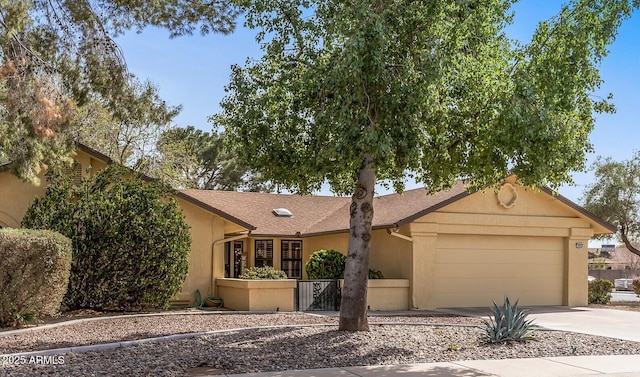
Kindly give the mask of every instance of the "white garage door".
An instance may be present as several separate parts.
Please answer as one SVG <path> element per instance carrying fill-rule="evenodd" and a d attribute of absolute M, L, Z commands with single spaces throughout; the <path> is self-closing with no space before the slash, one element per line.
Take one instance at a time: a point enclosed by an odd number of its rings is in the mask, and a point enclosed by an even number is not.
<path fill-rule="evenodd" d="M 439 234 L 437 243 L 436 272 L 433 292 L 436 306 L 440 308 L 453 307 L 488 307 L 494 301 L 500 305 L 507 295 L 513 303 L 518 298 L 520 305 L 562 305 L 563 301 L 564 251 L 564 239 L 559 237 L 478 236 Z"/>

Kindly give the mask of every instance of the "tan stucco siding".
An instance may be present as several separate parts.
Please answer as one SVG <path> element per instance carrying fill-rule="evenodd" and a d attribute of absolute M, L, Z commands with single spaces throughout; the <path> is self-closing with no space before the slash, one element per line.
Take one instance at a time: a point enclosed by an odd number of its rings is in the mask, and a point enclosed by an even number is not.
<path fill-rule="evenodd" d="M 45 194 L 48 183 L 44 174 L 39 174 L 40 185 L 38 186 L 23 181 L 7 171 L 0 174 L 0 226 L 7 227 L 18 228 L 28 208 L 32 203 L 35 198 Z M 80 165 L 82 174 L 86 175 L 87 173 L 94 174 L 108 165 L 104 162 L 93 158 L 84 152 L 78 151 L 74 158 Z"/>
<path fill-rule="evenodd" d="M 36 197 L 42 196 L 46 190 L 46 182 L 43 178 L 41 185 L 37 186 L 24 182 L 13 175 L 5 172 L 0 174 L 0 226 L 14 228 L 18 228 L 26 211 Z"/>
<path fill-rule="evenodd" d="M 472 209 L 474 213 L 481 214 L 494 214 L 513 215 L 530 216 L 559 217 L 579 217 L 577 212 L 563 204 L 556 198 L 538 190 L 530 189 L 511 183 L 515 186 L 517 198 L 511 208 L 506 208 L 499 203 L 500 199 L 498 193 L 492 189 L 488 189 L 482 192 L 477 192 L 463 199 L 453 203 L 439 210 L 439 212 L 456 213 L 467 213 Z"/>
<path fill-rule="evenodd" d="M 559 237 L 478 236 L 439 235 L 437 242 L 435 277 L 433 286 L 435 307 L 490 306 L 492 301 L 500 303 L 507 295 L 513 300 L 519 299 L 522 305 L 563 305 L 564 241 Z"/>
<path fill-rule="evenodd" d="M 411 262 L 412 244 L 410 241 L 389 235 L 385 230 L 375 230 L 373 234 L 371 242 L 370 268 L 381 271 L 385 278 L 394 279 L 408 279 L 411 275 Z"/>
<path fill-rule="evenodd" d="M 215 282 L 213 278 L 214 272 L 219 277 L 223 277 L 223 243 L 216 245 L 215 250 L 213 245 L 215 241 L 219 240 L 224 238 L 224 220 L 217 216 L 181 199 L 177 199 L 185 217 L 185 221 L 190 227 L 190 232 L 192 240 L 190 255 L 189 271 L 177 300 L 189 301 L 193 300 L 193 294 L 198 289 L 203 297 L 214 294 L 214 286 Z"/>
<path fill-rule="evenodd" d="M 490 190 L 473 194 L 414 221 L 410 226 L 413 241 L 411 295 L 413 309 L 431 309 L 439 307 L 488 306 L 492 301 L 501 302 L 506 294 L 513 299 L 520 298 L 522 305 L 567 305 L 578 306 L 587 304 L 586 283 L 586 245 L 594 233 L 593 222 L 554 197 L 542 192 L 529 190 L 514 185 L 517 199 L 507 208 L 501 203 L 496 192 Z"/>
<path fill-rule="evenodd" d="M 370 268 L 380 270 L 386 278 L 400 279 L 402 278 L 406 279 L 410 277 L 411 271 L 411 242 L 387 234 L 386 230 L 374 230 L 372 236 L 370 254 Z M 348 233 L 333 234 L 313 237 L 303 238 L 303 264 L 307 262 L 313 252 L 322 249 L 333 249 L 346 255 L 348 250 L 348 243 L 349 237 Z M 307 278 L 306 274 L 303 270 L 303 278 Z"/>
<path fill-rule="evenodd" d="M 322 249 L 333 249 L 346 255 L 348 248 L 348 233 L 339 233 L 313 237 L 303 238 L 303 279 L 309 278 L 304 270 L 304 265 L 315 251 Z"/>
<path fill-rule="evenodd" d="M 82 151 L 78 150 L 76 156 L 74 157 L 75 161 L 79 163 L 81 168 L 81 172 L 83 176 L 92 176 L 101 170 L 107 167 L 107 163 L 101 160 L 99 160 Z"/>

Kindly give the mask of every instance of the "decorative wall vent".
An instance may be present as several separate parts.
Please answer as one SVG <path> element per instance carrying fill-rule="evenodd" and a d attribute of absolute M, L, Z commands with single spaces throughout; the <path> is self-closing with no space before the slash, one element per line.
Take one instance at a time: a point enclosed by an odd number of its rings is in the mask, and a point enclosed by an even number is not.
<path fill-rule="evenodd" d="M 275 216 L 280 217 L 291 217 L 293 216 L 292 212 L 285 208 L 276 208 L 272 211 Z"/>
<path fill-rule="evenodd" d="M 512 208 L 515 204 L 518 198 L 518 194 L 516 190 L 515 186 L 510 183 L 504 183 L 500 188 L 497 193 L 498 203 L 502 206 L 507 209 Z"/>

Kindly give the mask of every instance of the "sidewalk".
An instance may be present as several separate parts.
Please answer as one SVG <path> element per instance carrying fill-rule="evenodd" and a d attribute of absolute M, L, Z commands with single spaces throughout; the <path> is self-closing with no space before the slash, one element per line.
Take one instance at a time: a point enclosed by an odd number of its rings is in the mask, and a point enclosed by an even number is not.
<path fill-rule="evenodd" d="M 370 366 L 335 368 L 309 370 L 227 375 L 229 377 L 365 377 L 389 377 L 393 376 L 412 377 L 534 377 L 581 376 L 640 377 L 640 355 L 609 355 L 607 356 L 586 356 L 518 359 L 462 361 L 436 363 L 383 366 Z"/>

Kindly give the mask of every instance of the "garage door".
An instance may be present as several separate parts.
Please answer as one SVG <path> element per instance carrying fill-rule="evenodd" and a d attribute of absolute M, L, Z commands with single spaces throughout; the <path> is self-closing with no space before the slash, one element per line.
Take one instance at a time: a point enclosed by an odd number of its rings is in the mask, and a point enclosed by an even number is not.
<path fill-rule="evenodd" d="M 436 269 L 433 297 L 438 308 L 455 307 L 489 307 L 493 301 L 500 304 L 507 294 L 513 303 L 518 298 L 521 305 L 563 305 L 564 239 L 559 237 L 478 236 L 439 234 L 437 244 Z"/>

